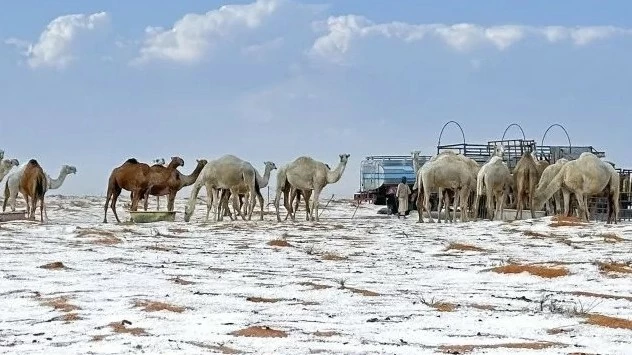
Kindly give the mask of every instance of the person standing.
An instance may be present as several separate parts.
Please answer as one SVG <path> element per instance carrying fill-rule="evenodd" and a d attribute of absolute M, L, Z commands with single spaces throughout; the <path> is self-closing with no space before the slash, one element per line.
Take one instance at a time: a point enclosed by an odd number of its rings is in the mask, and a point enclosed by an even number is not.
<path fill-rule="evenodd" d="M 403 215 L 406 219 L 406 213 L 408 210 L 408 206 L 409 198 L 411 191 L 409 187 L 406 183 L 406 177 L 404 176 L 401 181 L 398 185 L 396 195 L 398 199 L 398 218 Z"/>

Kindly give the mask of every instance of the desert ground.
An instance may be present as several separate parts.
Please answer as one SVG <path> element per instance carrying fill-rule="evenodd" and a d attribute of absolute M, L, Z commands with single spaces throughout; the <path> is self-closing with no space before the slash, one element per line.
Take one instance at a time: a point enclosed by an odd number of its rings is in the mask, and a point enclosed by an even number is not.
<path fill-rule="evenodd" d="M 190 223 L 182 223 L 185 199 L 176 199 L 177 221 L 145 224 L 117 223 L 110 211 L 108 224 L 102 224 L 104 197 L 75 197 L 47 196 L 49 222 L 16 221 L 0 224 L 0 351 L 9 353 L 72 354 L 276 353 L 291 354 L 330 353 L 359 354 L 375 353 L 400 354 L 466 353 L 475 354 L 539 353 L 546 354 L 629 354 L 632 348 L 632 224 L 623 222 L 615 226 L 550 217 L 512 222 L 486 221 L 451 224 L 418 224 L 414 211 L 406 220 L 375 213 L 381 206 L 361 205 L 357 210 L 349 200 L 332 201 L 323 212 L 320 223 L 306 222 L 302 206 L 295 222 L 276 223 L 273 206 L 266 207 L 265 221 L 259 221 L 258 206 L 251 221 L 202 222 L 207 208 L 200 202 Z M 118 208 L 121 219 L 129 219 L 122 200 Z M 155 209 L 154 196 L 149 207 Z"/>

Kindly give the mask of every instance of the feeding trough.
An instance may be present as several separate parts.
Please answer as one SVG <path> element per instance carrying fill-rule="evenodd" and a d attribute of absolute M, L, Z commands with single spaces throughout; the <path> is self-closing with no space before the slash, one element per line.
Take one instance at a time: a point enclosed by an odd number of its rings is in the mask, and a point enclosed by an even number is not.
<path fill-rule="evenodd" d="M 19 220 L 26 220 L 27 218 L 26 214 L 26 210 L 17 210 L 19 211 L 5 212 L 1 212 L 0 215 L 0 222 L 5 222 Z"/>
<path fill-rule="evenodd" d="M 135 223 L 148 223 L 165 221 L 172 222 L 175 220 L 175 215 L 176 211 L 130 211 L 131 221 Z"/>

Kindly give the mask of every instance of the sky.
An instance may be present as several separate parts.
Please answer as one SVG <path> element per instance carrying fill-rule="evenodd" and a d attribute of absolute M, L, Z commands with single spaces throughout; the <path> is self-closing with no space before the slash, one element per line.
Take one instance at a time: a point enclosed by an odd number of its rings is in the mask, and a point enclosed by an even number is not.
<path fill-rule="evenodd" d="M 62 164 L 76 165 L 77 170 L 56 193 L 72 195 L 105 195 L 110 171 L 132 157 L 147 162 L 159 157 L 181 156 L 186 162 L 182 172 L 189 175 L 199 158 L 211 160 L 230 153 L 250 162 L 262 172 L 264 160 L 283 165 L 304 154 L 335 167 L 342 153 L 352 154 L 341 181 L 327 187 L 321 196 L 351 197 L 360 187 L 360 162 L 368 155 L 405 154 L 417 149 L 426 155 L 435 154 L 440 130 L 447 121 L 455 120 L 463 127 L 467 143 L 483 143 L 500 138 L 510 123 L 520 124 L 528 138 L 540 143 L 547 127 L 557 122 L 566 128 L 574 145 L 593 145 L 620 167 L 632 167 L 627 138 L 632 130 L 632 1 L 547 1 L 511 2 L 499 0 L 461 1 L 309 0 L 183 1 L 135 1 L 73 0 L 49 2 L 25 0 L 0 4 L 0 146 L 6 158 L 37 159 L 51 176 L 56 176 Z M 567 145 L 563 131 L 554 127 L 546 136 L 545 145 Z M 447 126 L 441 143 L 459 143 L 462 135 L 455 126 Z M 507 138 L 522 138 L 514 126 L 507 131 Z M 270 194 L 274 194 L 275 179 L 273 174 Z"/>

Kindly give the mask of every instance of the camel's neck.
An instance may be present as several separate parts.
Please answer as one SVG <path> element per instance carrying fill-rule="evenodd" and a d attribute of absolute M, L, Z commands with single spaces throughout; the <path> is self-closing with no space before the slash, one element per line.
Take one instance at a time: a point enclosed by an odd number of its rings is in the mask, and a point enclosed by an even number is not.
<path fill-rule="evenodd" d="M 181 179 L 182 183 L 182 187 L 184 187 L 192 185 L 196 180 L 201 172 L 203 168 L 203 165 L 199 164 L 198 164 L 194 170 L 190 175 L 183 175 Z"/>
<path fill-rule="evenodd" d="M 59 174 L 58 178 L 57 179 L 53 179 L 48 176 L 47 176 L 49 180 L 49 189 L 56 189 L 60 188 L 65 180 L 65 179 L 68 174 L 63 171 L 63 169 L 62 169 Z"/>
<path fill-rule="evenodd" d="M 267 186 L 269 182 L 269 180 L 271 173 L 271 167 L 267 167 L 267 165 L 264 172 L 264 174 L 262 177 L 257 174 L 259 188 L 263 188 Z"/>
<path fill-rule="evenodd" d="M 331 184 L 332 183 L 336 183 L 341 177 L 344 171 L 346 166 L 346 162 L 342 161 L 341 161 L 335 170 L 331 171 L 331 169 L 327 174 L 327 182 Z"/>
<path fill-rule="evenodd" d="M 2 181 L 7 174 L 8 174 L 12 167 L 13 166 L 10 166 L 0 165 L 0 181 Z"/>

